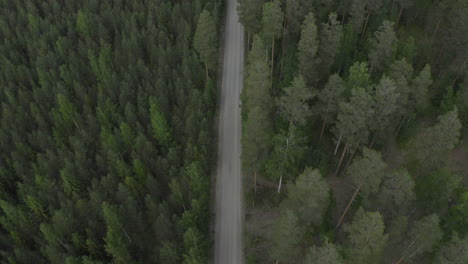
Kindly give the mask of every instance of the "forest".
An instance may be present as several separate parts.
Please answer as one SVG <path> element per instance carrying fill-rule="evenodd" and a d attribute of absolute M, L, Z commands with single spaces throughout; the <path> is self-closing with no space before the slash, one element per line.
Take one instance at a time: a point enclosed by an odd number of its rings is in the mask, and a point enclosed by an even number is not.
<path fill-rule="evenodd" d="M 404 263 L 427 264 L 431 263 L 452 264 L 468 263 L 468 3 L 463 0 L 272 0 L 239 0 L 237 11 L 246 33 L 247 54 L 242 95 L 242 157 L 245 187 L 245 216 L 244 241 L 246 263 L 349 264 Z"/>
<path fill-rule="evenodd" d="M 53 263 L 64 264 L 119 263 L 123 264 L 140 263 L 204 264 L 208 262 L 212 242 L 209 234 L 211 197 L 210 192 L 211 169 L 215 155 L 213 140 L 213 122 L 216 109 L 216 78 L 218 35 L 218 21 L 223 18 L 224 2 L 216 0 L 103 1 L 95 0 L 0 0 L 0 263 L 30 264 Z"/>

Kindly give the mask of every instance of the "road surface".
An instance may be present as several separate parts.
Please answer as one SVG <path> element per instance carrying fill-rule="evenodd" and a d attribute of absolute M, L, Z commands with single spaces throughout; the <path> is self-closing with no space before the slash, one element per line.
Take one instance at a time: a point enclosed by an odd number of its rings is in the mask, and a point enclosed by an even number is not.
<path fill-rule="evenodd" d="M 243 27 L 239 22 L 236 10 L 237 0 L 227 0 L 226 21 L 222 84 L 220 96 L 220 112 L 218 142 L 218 156 L 216 186 L 216 211 L 215 244 L 215 264 L 243 264 L 242 236 L 243 230 L 242 226 L 243 220 L 241 163 L 240 159 L 241 151 L 241 143 L 240 93 L 242 88 L 243 79 L 242 75 L 244 59 L 244 34 Z"/>

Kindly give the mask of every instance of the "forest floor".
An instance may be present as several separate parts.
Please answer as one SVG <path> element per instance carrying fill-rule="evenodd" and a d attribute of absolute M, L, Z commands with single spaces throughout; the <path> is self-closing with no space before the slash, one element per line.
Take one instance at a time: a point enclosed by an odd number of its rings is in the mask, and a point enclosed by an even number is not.
<path fill-rule="evenodd" d="M 459 146 L 453 151 L 452 152 L 449 159 L 449 167 L 453 169 L 454 172 L 459 173 L 463 180 L 467 182 L 468 184 L 468 140 L 465 139 L 465 140 L 461 142 Z"/>

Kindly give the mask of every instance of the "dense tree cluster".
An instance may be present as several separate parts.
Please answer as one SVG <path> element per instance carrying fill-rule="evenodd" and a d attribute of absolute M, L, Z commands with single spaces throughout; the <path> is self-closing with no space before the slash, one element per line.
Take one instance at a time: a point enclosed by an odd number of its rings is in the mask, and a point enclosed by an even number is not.
<path fill-rule="evenodd" d="M 466 166 L 452 167 L 449 157 L 468 162 L 466 147 L 468 119 L 468 6 L 461 0 L 426 1 L 422 0 L 348 0 L 344 1 L 330 0 L 241 0 L 237 9 L 249 36 L 243 100 L 243 149 L 244 173 L 253 193 L 248 195 L 247 222 L 252 221 L 264 233 L 246 234 L 248 241 L 247 260 L 258 263 L 466 263 L 468 213 L 468 186 Z M 266 211 L 278 217 L 266 220 L 257 216 Z"/>
<path fill-rule="evenodd" d="M 207 263 L 210 245 L 209 233 L 210 175 L 212 156 L 212 122 L 215 104 L 214 78 L 217 64 L 217 30 L 223 3 L 215 0 L 171 1 L 115 1 L 83 0 L 50 1 L 28 0 L 24 1 L 0 0 L 0 7 L 0 214 L 0 258 L 2 263 L 192 263 Z"/>

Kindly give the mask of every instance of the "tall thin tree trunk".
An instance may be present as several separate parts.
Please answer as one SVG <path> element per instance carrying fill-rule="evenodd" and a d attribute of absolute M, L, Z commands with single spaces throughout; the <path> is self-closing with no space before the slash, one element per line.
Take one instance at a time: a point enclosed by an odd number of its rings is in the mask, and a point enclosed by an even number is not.
<path fill-rule="evenodd" d="M 392 3 L 390 14 L 392 14 L 395 3 L 395 0 L 393 0 Z"/>
<path fill-rule="evenodd" d="M 402 14 L 403 9 L 401 6 L 399 13 L 397 21 L 395 27 L 395 29 L 398 28 L 398 23 L 399 25 L 400 18 Z"/>
<path fill-rule="evenodd" d="M 283 175 L 281 174 L 279 181 L 277 192 L 280 193 L 281 192 L 282 180 Z"/>
<path fill-rule="evenodd" d="M 205 65 L 206 79 L 207 81 L 209 77 L 208 74 L 208 68 L 206 64 Z"/>
<path fill-rule="evenodd" d="M 125 235 L 127 239 L 128 239 L 130 243 L 132 243 L 132 239 L 130 238 L 128 234 L 120 223 L 119 222 L 119 226 Z"/>
<path fill-rule="evenodd" d="M 278 186 L 278 193 L 282 192 L 281 191 L 282 181 L 284 165 L 288 154 L 289 146 L 289 141 L 291 136 L 292 138 L 292 134 L 289 134 L 289 133 L 293 133 L 291 131 L 292 124 L 292 120 L 290 123 L 290 127 L 288 133 L 288 136 L 286 139 L 286 145 L 280 170 L 280 178 Z"/>
<path fill-rule="evenodd" d="M 323 120 L 323 122 L 320 135 L 319 140 L 320 141 L 323 135 L 326 124 L 325 120 Z"/>
<path fill-rule="evenodd" d="M 353 159 L 356 153 L 359 146 L 359 142 L 354 149 L 344 168 L 343 171 L 346 171 L 348 167 L 351 163 L 351 162 Z"/>
<path fill-rule="evenodd" d="M 357 188 L 354 193 L 345 209 L 338 222 L 335 228 L 336 229 L 338 229 L 342 222 L 353 201 L 354 201 L 361 188 L 363 183 L 361 183 Z"/>
<path fill-rule="evenodd" d="M 464 70 L 467 59 L 468 61 L 468 56 L 466 56 L 464 61 L 463 64 L 462 64 L 457 72 L 457 74 L 455 78 L 452 83 L 451 87 L 453 88 L 456 82 L 460 76 L 461 72 Z"/>
<path fill-rule="evenodd" d="M 416 238 L 403 252 L 403 254 L 400 259 L 396 262 L 394 263 L 396 264 L 400 264 L 404 259 L 407 255 L 405 252 L 411 247 L 412 247 L 417 240 Z"/>
<path fill-rule="evenodd" d="M 402 120 L 401 120 L 399 125 L 395 133 L 395 137 L 397 137 L 402 126 L 406 118 L 407 117 L 403 117 Z"/>
<path fill-rule="evenodd" d="M 254 193 L 256 193 L 257 179 L 257 172 L 255 168 L 254 173 Z"/>
<path fill-rule="evenodd" d="M 341 133 L 338 140 L 338 141 L 335 148 L 334 155 L 336 155 L 339 147 L 342 135 Z"/>
<path fill-rule="evenodd" d="M 270 80 L 272 86 L 273 71 L 274 65 L 274 52 L 275 40 L 273 36 L 272 41 L 272 45 L 271 60 L 271 69 Z"/>
<path fill-rule="evenodd" d="M 442 18 L 440 16 L 439 18 L 434 31 L 431 38 L 432 41 L 431 42 L 433 41 L 436 34 L 439 28 Z"/>
<path fill-rule="evenodd" d="M 337 175 L 340 167 L 341 165 L 347 150 L 348 144 L 345 144 L 339 163 L 335 171 L 335 175 Z"/>
<path fill-rule="evenodd" d="M 366 20 L 363 31 L 361 36 L 362 38 L 365 34 L 367 27 L 368 22 L 370 15 L 370 13 L 372 12 L 368 11 L 368 16 L 367 14 Z"/>
<path fill-rule="evenodd" d="M 286 15 L 284 15 L 284 19 L 282 35 L 281 53 L 282 53 L 281 57 L 280 66 L 280 70 L 279 75 L 281 79 L 282 76 L 283 67 L 284 61 L 285 49 L 286 29 L 287 22 Z"/>
<path fill-rule="evenodd" d="M 373 134 L 372 139 L 370 143 L 368 148 L 371 149 L 374 144 L 375 140 L 375 134 L 374 136 Z"/>
<path fill-rule="evenodd" d="M 250 34 L 251 33 L 247 32 L 247 51 L 251 50 L 250 49 Z"/>

